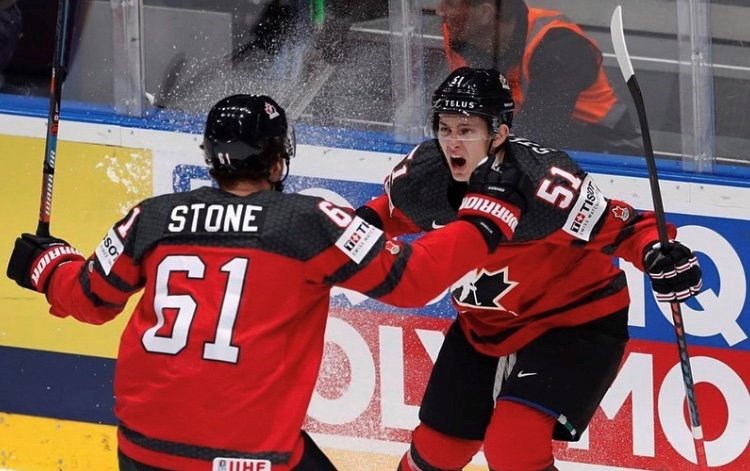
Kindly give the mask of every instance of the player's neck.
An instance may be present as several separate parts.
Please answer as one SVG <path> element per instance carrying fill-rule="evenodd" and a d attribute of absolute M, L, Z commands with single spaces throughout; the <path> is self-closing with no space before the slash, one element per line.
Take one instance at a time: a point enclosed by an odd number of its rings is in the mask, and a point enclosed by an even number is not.
<path fill-rule="evenodd" d="M 498 164 L 502 163 L 505 157 L 506 151 L 505 153 L 505 148 L 504 146 L 496 150 L 494 153 L 495 159 L 495 160 Z"/>
<path fill-rule="evenodd" d="M 221 190 L 239 196 L 245 196 L 262 191 L 271 190 L 272 186 L 270 182 L 266 180 L 259 181 L 239 180 L 227 185 L 221 186 Z"/>

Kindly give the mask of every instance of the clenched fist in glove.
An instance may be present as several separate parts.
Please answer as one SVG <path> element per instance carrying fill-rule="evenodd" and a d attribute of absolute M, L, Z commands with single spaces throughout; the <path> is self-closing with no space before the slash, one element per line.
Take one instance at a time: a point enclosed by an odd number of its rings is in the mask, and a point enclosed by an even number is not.
<path fill-rule="evenodd" d="M 57 267 L 66 262 L 85 259 L 80 252 L 65 241 L 54 237 L 44 237 L 26 233 L 17 239 L 7 269 L 7 276 L 22 287 L 41 292 L 46 292 L 47 284 L 51 275 Z"/>
<path fill-rule="evenodd" d="M 653 289 L 656 293 L 656 299 L 663 302 L 678 301 L 683 301 L 700 292 L 702 285 L 702 273 L 696 257 L 689 248 L 677 241 L 670 241 L 663 248 L 659 242 L 650 244 L 644 251 L 644 265 L 647 273 L 651 279 Z"/>
<path fill-rule="evenodd" d="M 511 239 L 521 216 L 526 208 L 526 202 L 520 190 L 520 183 L 524 177 L 517 167 L 505 164 L 498 164 L 494 158 L 488 158 L 475 169 L 470 178 L 467 191 L 458 210 L 458 218 L 471 222 L 479 228 L 488 245 L 491 254 L 502 241 Z"/>

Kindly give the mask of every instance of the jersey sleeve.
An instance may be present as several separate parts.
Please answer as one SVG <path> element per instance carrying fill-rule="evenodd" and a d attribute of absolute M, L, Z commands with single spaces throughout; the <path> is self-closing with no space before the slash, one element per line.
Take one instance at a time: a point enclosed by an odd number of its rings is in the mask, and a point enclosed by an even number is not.
<path fill-rule="evenodd" d="M 390 234 L 426 232 L 445 225 L 456 218 L 456 210 L 449 200 L 449 188 L 452 180 L 450 172 L 436 139 L 431 139 L 420 144 L 395 166 L 384 182 L 384 198 L 374 203 L 380 205 L 379 210 L 391 220 L 384 225 Z"/>
<path fill-rule="evenodd" d="M 413 221 L 399 208 L 399 204 L 403 204 L 399 199 L 400 192 L 398 188 L 404 184 L 407 184 L 406 180 L 411 176 L 409 169 L 412 167 L 415 155 L 419 147 L 417 146 L 408 153 L 392 170 L 385 179 L 383 186 L 384 193 L 365 205 L 377 213 L 383 226 L 382 228 L 389 236 L 396 236 L 406 234 L 417 233 L 422 231 L 417 224 Z M 397 188 L 395 197 L 393 190 L 395 184 Z"/>
<path fill-rule="evenodd" d="M 637 210 L 626 202 L 606 197 L 599 188 L 591 175 L 586 172 L 567 154 L 553 149 L 547 149 L 525 139 L 514 137 L 512 141 L 517 155 L 516 164 L 522 166 L 526 179 L 522 185 L 528 209 L 522 218 L 515 233 L 513 242 L 524 242 L 542 239 L 551 243 L 577 247 L 623 258 L 643 270 L 642 254 L 644 249 L 649 243 L 658 239 L 658 235 L 655 217 L 652 212 Z M 670 225 L 667 232 L 670 238 L 676 237 L 676 229 Z"/>
<path fill-rule="evenodd" d="M 392 207 L 389 195 L 384 193 L 364 205 L 374 211 L 378 216 L 383 226 L 382 228 L 385 233 L 391 236 L 395 236 L 421 232 L 421 229 L 396 207 Z"/>
<path fill-rule="evenodd" d="M 331 246 L 308 262 L 309 277 L 314 281 L 332 286 L 335 285 L 354 290 L 392 305 L 404 307 L 416 307 L 424 305 L 469 271 L 481 265 L 488 255 L 487 246 L 478 229 L 466 221 L 455 221 L 438 230 L 430 232 L 411 244 L 389 238 L 382 230 L 351 214 L 327 201 L 321 201 L 318 206 L 321 211 L 318 229 L 326 232 L 331 241 Z"/>
<path fill-rule="evenodd" d="M 60 317 L 72 316 L 80 321 L 93 324 L 101 324 L 114 318 L 123 310 L 128 299 L 143 287 L 143 279 L 139 265 L 134 261 L 133 251 L 141 207 L 136 206 L 109 230 L 90 257 L 86 260 L 61 265 L 53 274 L 47 293 L 51 314 Z"/>
<path fill-rule="evenodd" d="M 596 222 L 588 241 L 581 240 L 569 231 L 559 231 L 551 237 L 552 241 L 559 244 L 579 246 L 586 250 L 593 250 L 625 259 L 644 272 L 643 259 L 643 252 L 649 244 L 659 239 L 655 215 L 652 211 L 638 211 L 625 201 L 605 198 L 604 209 L 600 218 Z M 676 235 L 676 226 L 667 223 L 668 238 L 673 239 Z"/>

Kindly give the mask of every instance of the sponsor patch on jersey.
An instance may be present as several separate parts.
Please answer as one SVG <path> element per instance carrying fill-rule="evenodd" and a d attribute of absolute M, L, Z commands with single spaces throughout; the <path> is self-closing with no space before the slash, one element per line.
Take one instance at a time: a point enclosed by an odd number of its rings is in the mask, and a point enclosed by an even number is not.
<path fill-rule="evenodd" d="M 103 269 L 106 275 L 109 275 L 114 264 L 122 253 L 124 248 L 121 240 L 113 228 L 112 228 L 96 248 L 95 253 L 96 257 Z"/>
<path fill-rule="evenodd" d="M 217 457 L 213 459 L 212 466 L 212 471 L 272 471 L 271 461 L 267 460 Z"/>
<path fill-rule="evenodd" d="M 604 214 L 606 209 L 606 200 L 604 196 L 597 187 L 590 176 L 586 176 L 583 182 L 579 196 L 572 208 L 564 225 L 563 230 L 575 237 L 586 241 L 590 240 L 592 232 L 596 224 Z"/>
<path fill-rule="evenodd" d="M 383 231 L 371 225 L 358 216 L 356 216 L 336 242 L 336 246 L 350 258 L 354 261 L 359 264 L 374 246 L 380 237 L 383 236 Z"/>

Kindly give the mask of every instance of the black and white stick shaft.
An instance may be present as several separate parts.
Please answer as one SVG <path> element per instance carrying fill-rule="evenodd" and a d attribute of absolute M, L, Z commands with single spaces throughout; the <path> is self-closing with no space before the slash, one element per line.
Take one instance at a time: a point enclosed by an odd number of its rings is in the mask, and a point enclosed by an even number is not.
<path fill-rule="evenodd" d="M 634 71 L 625 40 L 622 17 L 622 6 L 617 6 L 613 14 L 611 22 L 611 34 L 613 46 L 618 64 L 635 104 L 641 129 L 652 197 L 657 226 L 658 234 L 662 247 L 669 241 L 656 164 L 643 97 Z M 682 374 L 690 416 L 691 428 L 695 444 L 697 463 L 702 466 L 707 466 L 705 451 L 703 445 L 703 434 L 696 401 L 694 384 L 680 303 L 672 302 L 670 306 L 672 314 Z"/>
<path fill-rule="evenodd" d="M 51 73 L 48 118 L 43 169 L 39 218 L 36 234 L 42 236 L 49 236 L 49 230 L 53 190 L 60 110 L 62 82 L 64 81 L 66 73 L 65 66 L 65 48 L 69 31 L 70 13 L 69 0 L 58 0 L 54 52 Z"/>
<path fill-rule="evenodd" d="M 645 106 L 640 88 L 634 71 L 625 40 L 622 19 L 622 9 L 618 5 L 613 14 L 611 24 L 611 33 L 613 45 L 619 67 L 635 104 L 640 124 L 647 164 L 654 209 L 657 216 L 658 232 L 659 238 L 663 245 L 669 241 L 665 221 L 664 212 L 655 160 Z"/>

